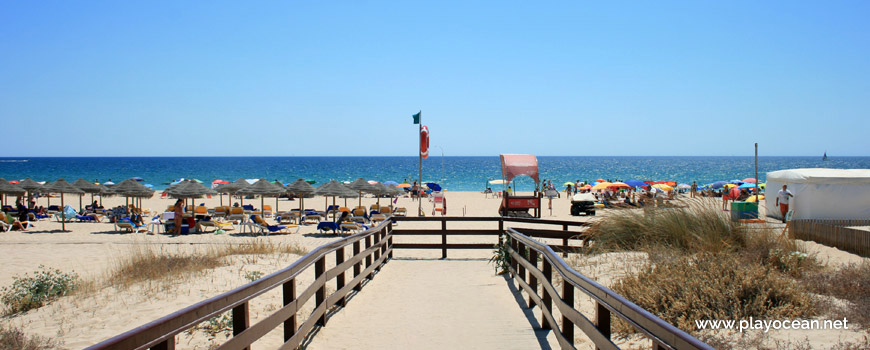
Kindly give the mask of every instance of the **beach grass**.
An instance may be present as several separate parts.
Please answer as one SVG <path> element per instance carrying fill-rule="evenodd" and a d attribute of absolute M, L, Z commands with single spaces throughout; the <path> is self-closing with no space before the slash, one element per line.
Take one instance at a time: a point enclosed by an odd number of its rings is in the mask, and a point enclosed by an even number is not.
<path fill-rule="evenodd" d="M 56 349 L 58 346 L 57 342 L 52 339 L 35 335 L 28 335 L 19 329 L 17 328 L 6 326 L 0 327 L 0 350 L 39 350 Z"/>
<path fill-rule="evenodd" d="M 297 244 L 281 244 L 258 239 L 243 243 L 212 244 L 193 252 L 178 252 L 170 251 L 166 246 L 138 245 L 131 247 L 127 254 L 116 260 L 105 281 L 110 286 L 126 288 L 141 282 L 165 281 L 189 276 L 229 264 L 227 258 L 233 256 L 253 256 L 279 254 L 289 254 L 302 255 L 307 254 L 308 250 Z"/>
<path fill-rule="evenodd" d="M 859 264 L 850 264 L 835 268 L 830 268 L 814 272 L 802 280 L 810 290 L 818 294 L 827 295 L 846 301 L 846 305 L 839 305 L 828 302 L 821 303 L 825 312 L 833 318 L 845 318 L 865 328 L 870 328 L 870 263 Z"/>
<path fill-rule="evenodd" d="M 781 237 L 772 229 L 762 226 L 748 227 L 730 220 L 727 214 L 714 205 L 701 203 L 685 208 L 619 212 L 593 225 L 589 231 L 595 241 L 592 251 L 598 253 L 621 251 L 641 251 L 649 254 L 649 264 L 638 272 L 614 282 L 611 287 L 616 292 L 670 323 L 690 333 L 697 332 L 695 321 L 708 319 L 787 318 L 804 318 L 818 315 L 817 303 L 806 287 L 800 283 L 800 279 L 823 269 L 814 257 L 806 254 L 796 242 Z M 631 334 L 635 331 L 626 323 L 618 321 L 613 325 L 618 334 Z"/>

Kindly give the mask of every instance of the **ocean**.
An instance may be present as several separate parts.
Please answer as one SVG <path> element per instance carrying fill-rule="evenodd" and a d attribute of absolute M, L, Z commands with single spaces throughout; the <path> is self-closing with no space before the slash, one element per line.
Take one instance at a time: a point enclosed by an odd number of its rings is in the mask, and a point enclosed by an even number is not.
<path fill-rule="evenodd" d="M 361 176 L 368 180 L 401 182 L 407 179 L 410 183 L 417 178 L 418 161 L 416 157 L 90 157 L 72 158 L 38 157 L 34 158 L 0 158 L 0 177 L 10 180 L 19 180 L 28 177 L 38 181 L 53 181 L 61 177 L 71 182 L 79 178 L 101 182 L 110 180 L 117 182 L 132 177 L 139 177 L 159 191 L 178 178 L 193 178 L 209 183 L 215 179 L 234 181 L 239 178 L 263 178 L 288 183 L 300 178 L 316 181 L 315 186 L 333 179 L 340 181 L 351 181 Z M 719 181 L 754 177 L 754 161 L 753 157 L 667 156 L 650 157 L 644 156 L 602 157 L 590 156 L 538 156 L 541 178 L 560 184 L 569 181 L 593 181 L 600 178 L 611 180 L 670 180 L 689 184 L 693 181 L 703 184 Z M 450 191 L 484 191 L 488 180 L 501 178 L 499 156 L 475 157 L 435 157 L 424 160 L 423 173 L 424 182 L 437 182 Z M 828 161 L 822 161 L 820 157 L 759 157 L 759 179 L 764 182 L 766 172 L 794 168 L 870 168 L 870 157 L 830 157 Z M 517 191 L 532 191 L 533 181 L 526 176 L 516 180 Z"/>

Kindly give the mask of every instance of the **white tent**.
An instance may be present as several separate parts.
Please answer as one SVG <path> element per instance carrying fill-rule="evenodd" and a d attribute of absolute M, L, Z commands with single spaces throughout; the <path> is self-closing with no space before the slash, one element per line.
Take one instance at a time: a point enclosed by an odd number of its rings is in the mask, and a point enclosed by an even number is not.
<path fill-rule="evenodd" d="M 780 210 L 776 206 L 776 197 L 783 184 L 788 185 L 788 189 L 793 193 L 794 197 L 790 199 L 790 210 L 794 211 L 792 219 L 870 219 L 870 169 L 831 169 L 813 168 L 811 169 L 792 169 L 776 171 L 767 173 L 766 194 L 765 205 L 769 216 L 781 218 Z"/>

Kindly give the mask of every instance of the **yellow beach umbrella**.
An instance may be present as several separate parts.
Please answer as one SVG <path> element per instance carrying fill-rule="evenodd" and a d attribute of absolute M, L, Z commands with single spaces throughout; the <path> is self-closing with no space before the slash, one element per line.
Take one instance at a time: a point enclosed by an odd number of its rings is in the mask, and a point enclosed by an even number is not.
<path fill-rule="evenodd" d="M 631 186 L 622 182 L 613 182 L 607 187 L 611 188 L 630 189 L 631 187 Z"/>
<path fill-rule="evenodd" d="M 655 184 L 651 186 L 654 188 L 656 188 L 665 191 L 672 191 L 673 189 L 674 188 L 665 184 Z"/>
<path fill-rule="evenodd" d="M 735 187 L 739 186 L 738 185 L 729 183 L 730 184 L 725 184 L 724 187 L 729 189 Z"/>
<path fill-rule="evenodd" d="M 754 195 L 752 196 L 745 200 L 748 202 L 755 202 L 757 201 L 759 196 Z M 765 197 L 764 195 L 760 195 L 760 199 L 762 200 L 766 198 Z"/>

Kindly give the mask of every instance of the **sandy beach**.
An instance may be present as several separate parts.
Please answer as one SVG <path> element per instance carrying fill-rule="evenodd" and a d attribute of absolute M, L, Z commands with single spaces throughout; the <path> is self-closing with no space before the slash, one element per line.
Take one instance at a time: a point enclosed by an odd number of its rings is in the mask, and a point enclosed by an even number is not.
<path fill-rule="evenodd" d="M 34 272 L 41 266 L 79 274 L 83 280 L 96 282 L 103 287 L 90 294 L 68 296 L 46 306 L 6 319 L 4 323 L 18 327 L 27 333 L 53 338 L 61 343 L 60 347 L 73 349 L 88 346 L 202 300 L 247 283 L 246 276 L 253 272 L 267 274 L 278 270 L 298 259 L 300 255 L 229 256 L 227 265 L 199 274 L 170 281 L 138 284 L 128 288 L 111 287 L 106 278 L 119 261 L 141 247 L 146 247 L 173 252 L 191 253 L 222 245 L 239 244 L 260 240 L 312 249 L 339 237 L 316 232 L 316 225 L 303 225 L 298 233 L 255 237 L 240 233 L 238 228 L 225 234 L 206 233 L 186 235 L 174 238 L 164 234 L 117 233 L 111 223 L 66 223 L 67 232 L 61 232 L 61 223 L 42 219 L 27 231 L 4 232 L 1 239 L 2 255 L 0 262 L 7 268 L 0 270 L 0 286 L 9 285 L 14 277 Z M 449 216 L 495 216 L 500 200 L 477 192 L 447 192 Z M 602 261 L 600 256 L 586 261 L 584 257 L 571 256 L 584 268 L 583 272 L 607 285 L 630 269 L 641 267 L 644 259 L 630 253 L 627 258 Z M 833 248 L 805 241 L 806 248 L 828 265 L 858 263 L 867 259 Z M 569 214 L 570 201 L 564 197 L 553 199 L 553 216 L 544 208 L 543 218 L 579 221 L 596 220 L 620 209 L 599 210 L 598 215 L 575 217 Z M 206 332 L 200 330 L 179 334 L 178 348 L 209 348 L 213 338 Z M 276 290 L 253 303 L 251 319 L 255 322 L 280 305 L 281 297 Z M 826 333 L 822 337 L 815 333 L 810 337 L 814 345 L 830 344 L 838 339 L 859 339 L 861 333 L 843 331 Z M 172 204 L 175 199 L 155 197 L 143 201 L 143 207 L 156 212 Z M 490 258 L 491 251 L 451 251 L 451 257 Z M 440 251 L 396 251 L 396 257 L 435 257 Z M 280 329 L 255 344 L 271 347 L 281 343 Z M 416 212 L 417 202 L 409 198 L 399 198 L 395 205 L 407 208 L 410 216 Z M 323 197 L 305 200 L 305 207 L 322 210 L 326 204 Z M 280 199 L 276 211 L 298 208 L 300 202 Z M 803 334 L 778 331 L 771 337 L 785 339 L 803 339 Z M 108 197 L 103 200 L 103 206 L 108 207 L 124 204 L 124 198 Z M 464 223 L 461 228 L 493 228 L 484 223 Z M 431 216 L 433 204 L 424 198 L 423 211 Z M 218 205 L 220 198 L 196 200 L 210 206 Z M 361 203 L 367 207 L 376 202 L 376 198 L 363 198 Z M 68 196 L 65 203 L 78 206 L 78 198 Z M 244 202 L 260 207 L 260 199 L 249 200 Z M 47 205 L 49 198 L 39 198 L 37 205 Z M 407 222 L 400 224 L 409 227 L 428 224 Z M 266 198 L 265 203 L 275 207 L 275 198 Z M 314 276 L 305 276 L 299 283 L 311 282 Z M 347 199 L 349 207 L 357 204 L 357 199 Z M 493 275 L 480 275 L 481 281 L 486 282 Z M 476 242 L 493 242 L 480 238 L 468 238 Z M 59 198 L 50 198 L 51 204 L 60 204 Z M 318 344 L 328 344 L 328 339 L 318 339 Z M 591 308 L 580 301 L 580 308 Z M 214 340 L 221 341 L 224 335 L 218 335 Z M 338 199 L 337 203 L 343 205 L 344 199 Z M 441 239 L 433 236 L 433 243 Z M 382 205 L 389 201 L 381 198 Z"/>

